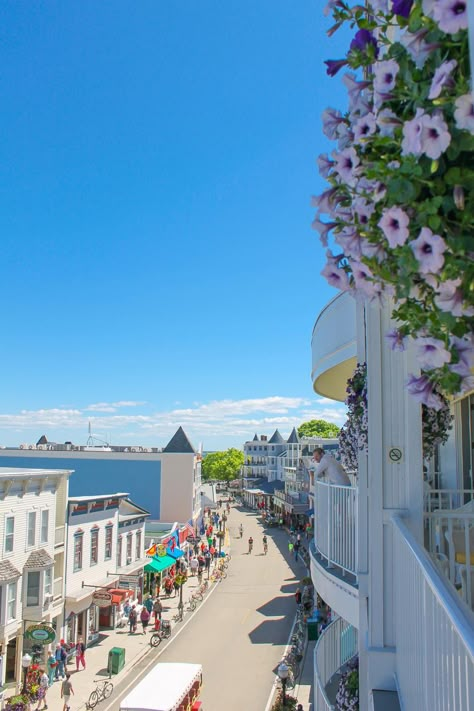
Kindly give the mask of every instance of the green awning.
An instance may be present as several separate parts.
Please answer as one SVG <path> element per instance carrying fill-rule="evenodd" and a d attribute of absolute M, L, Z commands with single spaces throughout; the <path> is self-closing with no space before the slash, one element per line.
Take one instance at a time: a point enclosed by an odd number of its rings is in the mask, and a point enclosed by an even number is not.
<path fill-rule="evenodd" d="M 155 557 L 151 559 L 149 563 L 146 564 L 144 568 L 145 572 L 151 573 L 155 573 L 160 572 L 176 564 L 176 560 L 170 556 L 166 555 L 165 556 Z"/>

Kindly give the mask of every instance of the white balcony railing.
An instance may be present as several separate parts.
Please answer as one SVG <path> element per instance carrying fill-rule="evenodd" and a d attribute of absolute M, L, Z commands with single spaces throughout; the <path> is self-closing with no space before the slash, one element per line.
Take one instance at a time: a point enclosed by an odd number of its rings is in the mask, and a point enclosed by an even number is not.
<path fill-rule="evenodd" d="M 318 553 L 327 560 L 328 567 L 338 566 L 345 573 L 357 574 L 357 547 L 356 543 L 357 521 L 357 487 L 335 485 L 322 481 L 317 481 L 315 485 L 315 542 Z"/>
<path fill-rule="evenodd" d="M 474 616 L 460 600 L 455 590 L 450 587 L 436 567 L 425 550 L 418 543 L 399 516 L 393 516 L 394 574 L 395 586 L 393 592 L 395 609 L 393 617 L 401 622 L 396 627 L 396 673 L 401 700 L 405 709 L 431 709 L 435 711 L 457 711 L 474 708 Z"/>
<path fill-rule="evenodd" d="M 336 672 L 358 652 L 358 634 L 355 628 L 342 618 L 338 618 L 326 628 L 320 637 L 316 646 L 314 656 L 316 686 L 315 695 L 315 711 L 324 711 L 333 709 L 334 707 L 326 692 L 326 686 Z"/>

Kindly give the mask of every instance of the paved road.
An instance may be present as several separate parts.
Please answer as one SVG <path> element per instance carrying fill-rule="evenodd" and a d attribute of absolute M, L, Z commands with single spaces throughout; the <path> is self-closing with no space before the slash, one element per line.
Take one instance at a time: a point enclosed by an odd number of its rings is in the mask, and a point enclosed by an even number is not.
<path fill-rule="evenodd" d="M 273 682 L 275 671 L 283 653 L 292 624 L 295 607 L 293 593 L 305 569 L 302 563 L 290 562 L 286 548 L 288 538 L 284 532 L 276 529 L 268 529 L 269 553 L 264 557 L 262 542 L 263 529 L 255 513 L 245 512 L 233 507 L 228 522 L 232 556 L 227 579 L 218 584 L 207 603 L 203 605 L 181 633 L 164 652 L 159 649 L 142 660 L 125 678 L 118 687 L 111 704 L 100 711 L 117 711 L 120 700 L 146 672 L 153 657 L 159 661 L 179 661 L 201 663 L 203 667 L 204 686 L 201 697 L 205 711 L 264 711 Z M 247 540 L 251 534 L 255 542 L 253 554 L 247 555 Z M 237 528 L 242 521 L 245 535 L 241 541 Z"/>

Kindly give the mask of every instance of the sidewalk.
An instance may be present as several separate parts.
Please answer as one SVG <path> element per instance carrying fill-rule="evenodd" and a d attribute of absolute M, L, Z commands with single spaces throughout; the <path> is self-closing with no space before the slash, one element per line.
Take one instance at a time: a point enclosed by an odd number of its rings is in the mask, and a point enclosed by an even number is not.
<path fill-rule="evenodd" d="M 314 675 L 314 650 L 316 645 L 316 641 L 308 641 L 306 647 L 302 670 L 298 683 L 295 688 L 294 693 L 298 700 L 303 706 L 304 711 L 313 711 L 313 705 L 314 691 L 313 687 Z"/>
<path fill-rule="evenodd" d="M 152 650 L 149 640 L 154 628 L 153 620 L 151 621 L 146 634 L 141 633 L 141 625 L 138 621 L 136 634 L 129 634 L 128 627 L 100 632 L 99 643 L 86 649 L 86 670 L 76 671 L 75 658 L 69 662 L 68 667 L 74 692 L 70 704 L 71 711 L 77 711 L 84 708 L 90 694 L 95 687 L 94 679 L 103 680 L 108 678 L 108 653 L 114 647 L 125 647 L 125 665 L 119 674 L 113 674 L 111 680 L 114 685 L 120 682 L 142 658 Z M 170 621 L 172 628 L 172 640 L 174 630 L 182 623 L 173 622 L 173 615 L 176 614 L 179 601 L 179 594 L 174 597 L 167 598 L 160 596 L 163 607 L 162 618 Z M 60 698 L 61 684 L 61 678 L 47 692 L 47 703 L 50 709 L 61 711 L 62 707 L 62 702 Z M 186 613 L 186 603 L 198 585 L 197 576 L 189 578 L 183 589 L 183 601 L 185 605 L 184 619 L 191 613 Z M 208 593 L 212 588 L 213 583 L 209 581 L 209 588 L 201 605 L 205 604 Z M 203 580 L 207 580 L 207 575 L 203 574 Z M 162 646 L 168 641 L 163 639 Z"/>

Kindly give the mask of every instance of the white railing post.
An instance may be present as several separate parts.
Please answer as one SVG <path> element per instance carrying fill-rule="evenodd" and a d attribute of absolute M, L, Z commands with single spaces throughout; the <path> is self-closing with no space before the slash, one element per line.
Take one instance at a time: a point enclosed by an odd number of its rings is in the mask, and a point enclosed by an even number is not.
<path fill-rule="evenodd" d="M 328 568 L 332 568 L 332 552 L 333 554 L 332 545 L 333 523 L 333 518 L 331 489 L 330 485 L 327 485 L 327 538 L 327 550 Z"/>

